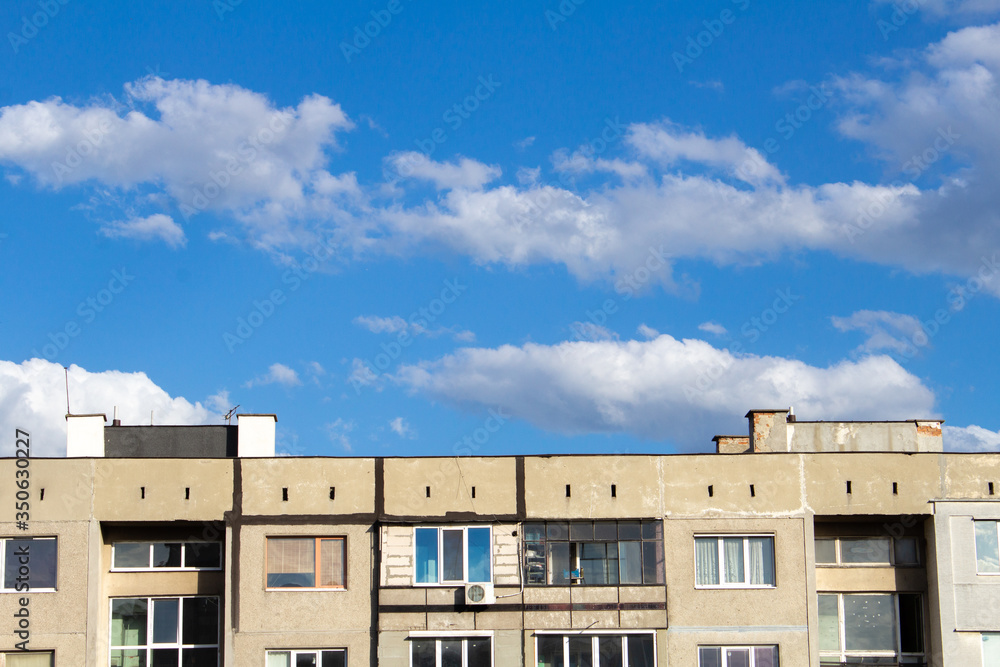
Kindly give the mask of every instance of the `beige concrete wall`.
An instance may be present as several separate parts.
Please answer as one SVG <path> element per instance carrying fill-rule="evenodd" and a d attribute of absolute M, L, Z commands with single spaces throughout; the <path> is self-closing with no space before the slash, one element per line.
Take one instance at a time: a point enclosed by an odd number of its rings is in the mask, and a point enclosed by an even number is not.
<path fill-rule="evenodd" d="M 659 518 L 663 504 L 661 484 L 663 458 L 652 456 L 624 456 L 610 457 L 588 456 L 568 456 L 564 457 L 525 458 L 525 497 L 527 514 L 532 519 L 625 518 Z M 570 485 L 571 497 L 566 497 L 566 484 Z M 611 485 L 615 485 L 615 498 L 611 494 Z"/>
<path fill-rule="evenodd" d="M 448 457 L 444 458 L 388 458 L 384 462 L 386 498 L 385 511 L 388 516 L 412 516 L 443 517 L 448 513 L 476 514 L 487 517 L 493 515 L 513 515 L 516 511 L 515 458 Z M 428 486 L 432 490 L 429 498 L 425 493 Z M 472 487 L 476 488 L 476 497 L 472 499 Z"/>
<path fill-rule="evenodd" d="M 152 522 L 221 520 L 224 513 L 233 509 L 233 461 L 224 459 L 99 459 L 94 461 L 94 517 L 101 521 L 121 521 Z M 186 489 L 190 489 L 189 498 L 185 499 Z M 143 497 L 141 488 L 146 489 Z"/>
<path fill-rule="evenodd" d="M 241 461 L 243 498 L 242 510 L 244 515 L 325 515 L 373 514 L 375 510 L 375 459 L 305 458 L 282 457 L 269 459 L 245 459 Z M 288 489 L 288 501 L 282 500 L 284 487 Z M 330 500 L 330 486 L 335 488 L 335 498 Z"/>
<path fill-rule="evenodd" d="M 303 525 L 271 524 L 267 525 L 243 525 L 240 530 L 240 568 L 237 600 L 233 604 L 238 609 L 237 626 L 233 639 L 233 664 L 238 666 L 263 664 L 265 650 L 284 648 L 347 648 L 351 667 L 369 665 L 370 648 L 372 572 L 374 567 L 373 539 L 370 524 L 307 524 Z M 346 536 L 347 566 L 347 589 L 325 591 L 265 590 L 266 575 L 265 571 L 266 537 L 283 535 L 309 537 Z"/>

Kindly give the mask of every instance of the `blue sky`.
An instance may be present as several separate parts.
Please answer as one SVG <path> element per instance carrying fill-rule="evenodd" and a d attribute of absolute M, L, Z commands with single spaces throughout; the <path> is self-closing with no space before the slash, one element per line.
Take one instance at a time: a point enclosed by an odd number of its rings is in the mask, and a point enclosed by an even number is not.
<path fill-rule="evenodd" d="M 1000 295 L 1000 124 L 1000 3 L 995 0 L 811 3 L 729 0 L 632 6 L 586 0 L 478 4 L 400 0 L 343 4 L 216 0 L 90 4 L 72 0 L 7 2 L 0 11 L 0 193 L 5 312 L 0 324 L 0 423 L 33 431 L 39 452 L 64 452 L 65 367 L 69 367 L 72 412 L 120 412 L 126 423 L 215 423 L 229 410 L 278 413 L 278 450 L 290 454 L 378 455 L 708 451 L 717 433 L 745 433 L 747 409 L 794 406 L 800 419 L 947 419 L 946 446 L 963 450 L 1000 447 L 994 334 Z"/>

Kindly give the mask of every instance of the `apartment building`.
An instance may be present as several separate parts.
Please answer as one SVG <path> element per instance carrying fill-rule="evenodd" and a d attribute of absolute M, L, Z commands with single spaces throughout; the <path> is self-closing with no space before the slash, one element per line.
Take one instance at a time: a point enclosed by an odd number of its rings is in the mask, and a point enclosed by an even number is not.
<path fill-rule="evenodd" d="M 717 436 L 712 454 L 366 458 L 274 456 L 275 415 L 240 415 L 236 426 L 123 426 L 100 415 L 69 415 L 67 459 L 0 459 L 0 505 L 10 509 L 1 517 L 0 666 L 24 666 L 431 667 L 650 667 L 654 666 L 759 667 L 854 664 L 1000 667 L 1000 509 L 994 487 L 1000 482 L 1000 454 L 942 452 L 941 421 L 859 422 L 800 422 L 786 410 L 752 410 L 747 436 Z M 18 503 L 27 503 L 28 520 L 19 526 Z"/>

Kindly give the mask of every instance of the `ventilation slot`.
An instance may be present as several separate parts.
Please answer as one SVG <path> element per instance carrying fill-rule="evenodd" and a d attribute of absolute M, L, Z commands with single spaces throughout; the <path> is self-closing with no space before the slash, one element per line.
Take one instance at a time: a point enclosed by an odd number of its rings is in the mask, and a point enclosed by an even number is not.
<path fill-rule="evenodd" d="M 288 488 L 283 486 L 282 491 L 282 501 L 288 501 Z"/>
<path fill-rule="evenodd" d="M 335 487 L 331 486 L 329 489 L 329 499 L 331 500 L 335 500 Z"/>
<path fill-rule="evenodd" d="M 755 488 L 753 484 L 751 484 L 749 485 L 750 495 L 751 497 L 755 497 Z"/>
<path fill-rule="evenodd" d="M 145 497 L 145 487 L 143 486 L 144 487 L 140 487 L 141 498 L 144 499 Z"/>
<path fill-rule="evenodd" d="M 893 495 L 898 495 L 898 483 L 893 481 L 892 486 L 892 491 Z"/>
<path fill-rule="evenodd" d="M 567 484 L 565 487 L 565 494 L 567 498 L 571 497 L 571 485 Z"/>
<path fill-rule="evenodd" d="M 846 493 L 848 494 L 852 494 L 852 485 L 851 481 L 847 481 L 846 484 Z"/>
<path fill-rule="evenodd" d="M 425 490 L 425 497 L 430 498 L 431 496 L 431 487 L 426 485 Z"/>
<path fill-rule="evenodd" d="M 616 498 L 616 485 L 612 483 L 611 488 L 611 496 L 612 498 Z"/>
<path fill-rule="evenodd" d="M 44 500 L 45 489 L 41 487 L 40 492 L 40 500 Z"/>
<path fill-rule="evenodd" d="M 989 481 L 988 486 L 988 494 L 992 496 L 993 494 L 994 496 L 994 483 Z"/>
<path fill-rule="evenodd" d="M 471 498 L 474 499 L 476 498 L 476 490 L 475 486 L 472 486 L 471 489 Z"/>
<path fill-rule="evenodd" d="M 714 494 L 714 489 L 713 485 L 709 485 L 708 488 L 708 496 L 713 498 Z"/>
<path fill-rule="evenodd" d="M 186 487 L 185 490 L 185 500 L 189 500 L 190 498 L 190 487 Z"/>

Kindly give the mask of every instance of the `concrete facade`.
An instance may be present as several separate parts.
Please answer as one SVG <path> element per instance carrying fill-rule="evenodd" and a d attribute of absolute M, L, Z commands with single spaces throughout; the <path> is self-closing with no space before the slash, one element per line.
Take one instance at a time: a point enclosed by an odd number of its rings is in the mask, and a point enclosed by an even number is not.
<path fill-rule="evenodd" d="M 58 665 L 108 666 L 111 662 L 114 600 L 218 599 L 218 665 L 265 666 L 268 651 L 329 650 L 347 665 L 409 666 L 417 648 L 469 651 L 487 641 L 493 666 L 539 665 L 557 644 L 567 651 L 626 647 L 634 665 L 699 665 L 699 650 L 776 647 L 782 665 L 817 665 L 851 657 L 882 658 L 884 663 L 991 667 L 983 658 L 983 636 L 1000 632 L 1000 573 L 992 573 L 984 535 L 1000 521 L 1000 454 L 943 453 L 939 422 L 794 422 L 786 410 L 749 412 L 750 436 L 718 436 L 718 454 L 382 458 L 273 457 L 273 415 L 253 415 L 247 422 L 249 457 L 218 456 L 231 427 L 209 427 L 194 440 L 211 441 L 216 456 L 154 457 L 160 439 L 172 456 L 199 453 L 172 440 L 196 427 L 110 427 L 102 434 L 91 415 L 69 430 L 84 458 L 0 460 L 0 505 L 15 506 L 19 470 L 29 469 L 30 522 L 27 530 L 0 521 L 4 540 L 56 538 L 56 589 L 0 592 L 0 653 L 15 652 L 21 642 L 15 614 L 26 605 L 30 612 L 28 649 L 53 652 Z M 204 542 L 220 544 L 221 560 L 215 567 L 157 565 L 159 545 L 177 545 L 186 560 Z M 855 639 L 856 607 L 892 630 L 893 648 L 882 650 Z M 150 567 L 123 567 L 114 554 L 154 543 Z M 144 443 L 139 457 L 113 458 L 95 446 L 113 440 Z M 314 576 L 308 586 L 281 584 L 268 573 Z M 295 540 L 295 558 L 275 550 L 273 568 L 268 547 Z M 487 603 L 466 598 L 477 584 Z M 328 582 L 320 576 L 324 567 L 336 575 Z"/>

